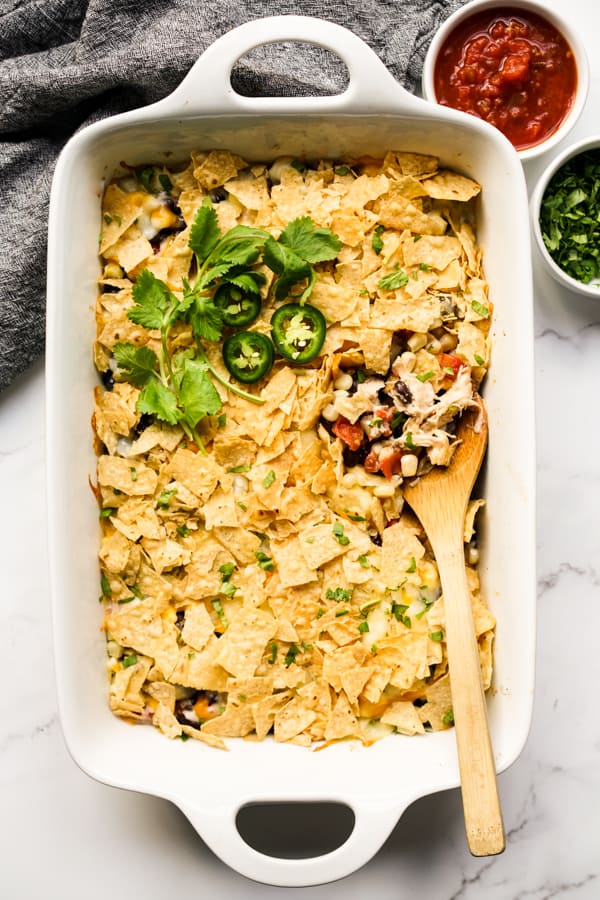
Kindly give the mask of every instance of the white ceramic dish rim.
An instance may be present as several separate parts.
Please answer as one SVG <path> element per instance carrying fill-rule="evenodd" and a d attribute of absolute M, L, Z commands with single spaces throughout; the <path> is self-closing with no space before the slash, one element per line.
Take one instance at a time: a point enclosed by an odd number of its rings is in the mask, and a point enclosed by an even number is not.
<path fill-rule="evenodd" d="M 90 358 L 98 266 L 95 250 L 107 157 L 118 163 L 122 146 L 128 145 L 132 163 L 148 162 L 152 141 L 180 146 L 191 132 L 257 141 L 257 154 L 280 155 L 292 141 L 298 154 L 336 140 L 382 145 L 390 134 L 408 134 L 416 149 L 435 149 L 450 162 L 468 173 L 475 167 L 485 171 L 487 202 L 480 211 L 483 232 L 494 226 L 504 248 L 490 249 L 487 267 L 503 299 L 493 323 L 497 372 L 490 375 L 486 391 L 491 435 L 486 492 L 491 510 L 484 527 L 490 542 L 510 556 L 510 566 L 483 550 L 482 577 L 495 566 L 491 605 L 510 601 L 498 621 L 497 678 L 490 703 L 490 722 L 498 770 L 503 770 L 517 758 L 525 742 L 531 718 L 534 679 L 535 591 L 533 356 L 532 292 L 525 181 L 517 156 L 507 140 L 491 126 L 455 111 L 434 107 L 402 90 L 375 54 L 351 32 L 322 20 L 287 15 L 248 23 L 220 38 L 204 53 L 176 91 L 161 102 L 90 126 L 71 139 L 58 160 L 52 191 L 49 224 L 46 406 L 50 574 L 59 711 L 66 741 L 73 758 L 82 769 L 103 783 L 165 797 L 181 807 L 208 845 L 231 867 L 255 880 L 278 885 L 310 885 L 341 878 L 367 862 L 381 846 L 405 808 L 416 798 L 460 783 L 452 730 L 420 739 L 392 737 L 368 749 L 342 743 L 318 755 L 294 746 L 233 742 L 230 753 L 219 755 L 203 745 L 168 741 L 152 728 L 127 728 L 109 712 L 106 701 L 105 652 L 94 611 L 97 592 L 97 507 L 81 488 L 94 467 L 89 426 L 92 386 L 98 382 Z M 278 859 L 259 853 L 243 841 L 236 828 L 236 814 L 247 802 L 312 801 L 344 802 L 355 812 L 355 828 L 346 842 L 331 853 L 308 859 Z M 234 62 L 255 45 L 297 39 L 330 49 L 345 62 L 351 80 L 340 96 L 312 98 L 246 98 L 232 92 L 229 75 Z M 198 779 L 208 759 L 219 767 L 220 779 Z M 515 459 L 513 441 L 506 437 L 508 419 L 520 437 L 520 457 Z M 510 305 L 514 278 L 521 288 L 518 307 Z M 507 277 L 505 253 L 511 256 L 510 282 Z M 468 155 L 480 148 L 477 166 Z"/>
<path fill-rule="evenodd" d="M 531 196 L 530 207 L 532 229 L 538 250 L 550 273 L 557 282 L 568 289 L 596 300 L 600 299 L 600 287 L 580 282 L 568 275 L 554 260 L 548 251 L 544 243 L 540 226 L 540 212 L 543 198 L 550 181 L 563 165 L 576 156 L 590 149 L 600 149 L 600 133 L 582 139 L 564 148 L 562 152 L 549 163 L 540 176 L 535 185 Z"/>
<path fill-rule="evenodd" d="M 496 0 L 472 0 L 447 18 L 435 34 L 430 44 L 425 58 L 422 76 L 422 89 L 424 97 L 429 101 L 437 104 L 434 82 L 434 70 L 439 51 L 447 37 L 458 24 L 477 12 L 494 8 L 504 9 L 515 8 L 532 11 L 552 24 L 564 35 L 574 54 L 578 72 L 577 90 L 572 107 L 558 129 L 546 139 L 532 147 L 517 151 L 520 159 L 524 162 L 537 158 L 557 145 L 573 128 L 580 116 L 587 98 L 589 87 L 589 66 L 586 49 L 576 30 L 552 8 L 531 0 L 509 0 L 505 3 L 500 3 Z"/>

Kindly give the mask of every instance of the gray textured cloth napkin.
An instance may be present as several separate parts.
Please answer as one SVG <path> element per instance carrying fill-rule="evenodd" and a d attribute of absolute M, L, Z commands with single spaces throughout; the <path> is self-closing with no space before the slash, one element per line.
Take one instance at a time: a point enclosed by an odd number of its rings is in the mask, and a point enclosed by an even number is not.
<path fill-rule="evenodd" d="M 98 119 L 152 102 L 172 91 L 204 49 L 225 32 L 246 21 L 273 14 L 305 14 L 327 19 L 348 27 L 369 44 L 399 81 L 412 90 L 416 89 L 427 44 L 438 26 L 464 0 L 241 0 L 143 0 L 0 0 L 0 390 L 4 389 L 44 350 L 45 268 L 48 196 L 55 160 L 65 142 L 79 128 Z M 246 95 L 296 95 L 338 92 L 344 85 L 343 69 L 335 58 L 314 48 L 293 49 L 278 46 L 254 50 L 235 66 L 234 87 Z"/>

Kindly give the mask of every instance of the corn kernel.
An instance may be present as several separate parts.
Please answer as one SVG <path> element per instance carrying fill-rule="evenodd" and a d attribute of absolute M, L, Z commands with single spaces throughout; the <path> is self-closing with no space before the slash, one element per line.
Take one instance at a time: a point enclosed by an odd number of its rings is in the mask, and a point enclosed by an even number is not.
<path fill-rule="evenodd" d="M 413 454 L 404 454 L 401 459 L 401 473 L 403 477 L 408 478 L 416 476 L 418 465 L 418 457 Z"/>

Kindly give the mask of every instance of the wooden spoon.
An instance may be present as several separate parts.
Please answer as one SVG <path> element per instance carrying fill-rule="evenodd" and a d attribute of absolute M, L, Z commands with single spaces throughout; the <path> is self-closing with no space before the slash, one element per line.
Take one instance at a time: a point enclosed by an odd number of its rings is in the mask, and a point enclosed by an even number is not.
<path fill-rule="evenodd" d="M 448 467 L 436 467 L 413 483 L 403 486 L 404 496 L 425 529 L 438 564 L 446 612 L 446 627 L 445 631 L 467 841 L 472 855 L 479 856 L 500 854 L 505 848 L 505 837 L 496 779 L 496 773 L 486 714 L 486 703 L 482 685 L 479 657 L 465 568 L 463 533 L 467 505 L 486 450 L 488 433 L 487 420 L 482 399 L 476 394 L 477 408 L 462 413 L 457 436 L 461 440 Z"/>

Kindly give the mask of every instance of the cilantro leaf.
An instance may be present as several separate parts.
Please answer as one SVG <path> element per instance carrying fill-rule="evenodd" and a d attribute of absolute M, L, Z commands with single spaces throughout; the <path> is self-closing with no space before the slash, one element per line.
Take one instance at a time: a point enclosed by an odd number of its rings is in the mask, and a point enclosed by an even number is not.
<path fill-rule="evenodd" d="M 221 337 L 223 329 L 223 311 L 216 307 L 211 297 L 204 295 L 199 295 L 194 298 L 193 306 L 191 306 L 188 317 L 197 341 L 204 339 L 210 341 L 218 341 Z"/>
<path fill-rule="evenodd" d="M 380 254 L 383 248 L 383 241 L 380 235 L 385 231 L 384 226 L 378 225 L 374 230 L 372 236 L 371 245 L 374 252 L 378 255 Z"/>
<path fill-rule="evenodd" d="M 128 381 L 138 387 L 142 387 L 157 375 L 158 359 L 154 351 L 147 347 L 137 347 L 133 344 L 120 342 L 114 345 L 113 353 L 119 368 L 122 369 Z"/>
<path fill-rule="evenodd" d="M 215 415 L 222 409 L 221 399 L 208 373 L 207 368 L 203 363 L 188 359 L 185 363 L 184 373 L 181 382 L 179 394 L 179 401 L 185 411 L 180 418 L 193 428 L 206 415 Z"/>
<path fill-rule="evenodd" d="M 330 229 L 316 226 L 313 220 L 308 215 L 289 222 L 279 236 L 278 242 L 292 250 L 302 259 L 312 264 L 333 259 L 337 256 L 342 246 L 340 239 Z"/>
<path fill-rule="evenodd" d="M 271 238 L 265 244 L 263 261 L 277 276 L 274 283 L 274 293 L 276 300 L 284 300 L 294 285 L 306 279 L 310 280 L 313 273 L 310 265 L 300 257 L 293 250 Z"/>
<path fill-rule="evenodd" d="M 177 424 L 180 419 L 180 414 L 177 408 L 177 401 L 173 392 L 161 382 L 157 381 L 149 381 L 143 388 L 138 398 L 136 405 L 136 409 L 140 412 L 154 415 L 160 420 L 172 425 Z"/>
<path fill-rule="evenodd" d="M 251 272 L 244 272 L 240 274 L 234 274 L 224 279 L 229 283 L 233 284 L 241 290 L 248 294 L 260 294 L 260 286 L 266 282 L 266 278 L 261 272 Z"/>
<path fill-rule="evenodd" d="M 170 305 L 177 302 L 177 298 L 173 295 L 165 283 L 158 278 L 148 269 L 142 269 L 135 282 L 132 293 L 135 304 L 127 312 L 127 317 L 138 325 L 142 325 L 146 328 L 162 328 L 168 315 Z"/>
<path fill-rule="evenodd" d="M 392 291 L 401 288 L 406 285 L 409 279 L 407 274 L 402 269 L 396 269 L 396 270 L 381 278 L 378 283 L 378 288 L 384 291 Z"/>
<path fill-rule="evenodd" d="M 148 193 L 157 193 L 152 184 L 152 182 L 154 175 L 154 169 L 151 167 L 141 167 L 135 170 L 135 174 L 138 181 L 139 181 Z"/>
<path fill-rule="evenodd" d="M 210 201 L 206 200 L 196 213 L 190 232 L 188 245 L 192 250 L 200 263 L 205 261 L 221 239 L 221 234 L 216 213 Z"/>

